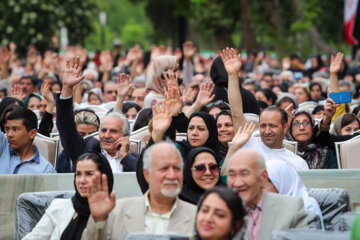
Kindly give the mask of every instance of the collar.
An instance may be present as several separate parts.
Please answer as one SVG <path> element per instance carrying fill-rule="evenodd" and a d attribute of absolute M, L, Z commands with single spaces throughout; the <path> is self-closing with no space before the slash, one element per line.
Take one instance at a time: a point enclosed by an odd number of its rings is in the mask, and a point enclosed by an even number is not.
<path fill-rule="evenodd" d="M 145 215 L 148 214 L 154 217 L 156 217 L 166 219 L 170 219 L 171 216 L 176 209 L 178 205 L 178 197 L 176 197 L 175 203 L 173 205 L 172 209 L 168 212 L 161 215 L 153 212 L 151 209 L 150 202 L 149 204 L 148 196 L 149 190 L 144 194 L 145 200 Z"/>
<path fill-rule="evenodd" d="M 249 211 L 253 211 L 258 210 L 262 211 L 263 205 L 264 195 L 264 191 L 261 198 L 262 199 L 260 199 L 254 208 L 251 208 L 247 207 L 248 212 Z"/>
<path fill-rule="evenodd" d="M 36 163 L 40 163 L 40 155 L 38 149 L 34 144 L 33 146 L 34 154 L 31 158 L 24 160 L 24 162 L 26 161 L 30 161 L 32 160 L 36 162 Z M 10 153 L 11 155 L 15 155 L 19 156 L 16 151 L 15 149 L 11 148 L 10 149 Z"/>
<path fill-rule="evenodd" d="M 106 158 L 119 159 L 120 159 L 119 154 L 119 152 L 117 151 L 114 157 L 110 156 L 106 150 L 102 149 L 101 148 L 101 152 Z"/>

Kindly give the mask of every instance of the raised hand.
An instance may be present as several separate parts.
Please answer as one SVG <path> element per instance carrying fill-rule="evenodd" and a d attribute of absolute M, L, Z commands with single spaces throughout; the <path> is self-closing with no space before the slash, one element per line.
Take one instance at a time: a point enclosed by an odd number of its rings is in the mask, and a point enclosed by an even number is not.
<path fill-rule="evenodd" d="M 168 70 L 168 77 L 165 71 L 164 70 L 163 75 L 165 83 L 165 84 L 168 90 L 169 89 L 174 87 L 178 88 L 178 76 L 173 70 L 169 69 Z"/>
<path fill-rule="evenodd" d="M 230 50 L 228 47 L 226 49 L 222 50 L 222 52 L 220 55 L 223 62 L 225 66 L 225 68 L 230 78 L 230 75 L 233 75 L 237 77 L 241 67 L 242 66 L 241 55 L 236 53 L 235 49 L 231 48 Z"/>
<path fill-rule="evenodd" d="M 330 70 L 329 68 L 330 73 L 336 73 L 336 74 L 340 71 L 342 63 L 342 61 L 344 54 L 340 52 L 338 52 L 335 57 L 331 55 L 331 57 Z"/>
<path fill-rule="evenodd" d="M 196 48 L 193 47 L 193 43 L 190 41 L 186 41 L 183 45 L 184 58 L 188 61 L 193 57 L 196 52 Z"/>
<path fill-rule="evenodd" d="M 183 101 L 182 98 L 181 98 L 177 87 L 171 87 L 168 92 L 165 87 L 164 89 L 165 95 L 164 93 L 165 98 L 164 102 L 167 110 L 171 117 L 172 116 L 177 116 L 180 112 L 182 108 Z"/>
<path fill-rule="evenodd" d="M 43 82 L 41 86 L 41 95 L 44 97 L 47 102 L 47 104 L 51 104 L 54 105 L 54 97 L 51 91 L 50 90 L 50 86 L 48 82 Z"/>
<path fill-rule="evenodd" d="M 78 56 L 67 59 L 66 64 L 65 70 L 62 76 L 62 81 L 64 86 L 72 88 L 82 80 L 86 77 L 84 76 L 80 76 L 82 71 L 82 69 L 84 62 L 80 62 L 80 58 L 81 57 Z"/>
<path fill-rule="evenodd" d="M 170 127 L 172 119 L 169 112 L 168 108 L 165 106 L 165 102 L 158 102 L 157 104 L 152 106 L 153 119 L 152 124 L 153 129 L 152 133 L 152 137 L 155 143 L 161 141 L 164 134 L 169 127 Z"/>
<path fill-rule="evenodd" d="M 249 139 L 252 134 L 256 128 L 256 124 L 253 122 L 249 122 L 251 123 L 245 123 L 244 126 L 240 126 L 236 134 L 232 140 L 231 147 L 234 147 L 238 149 L 242 147 Z"/>
<path fill-rule="evenodd" d="M 26 95 L 24 95 L 22 89 L 23 87 L 21 85 L 17 84 L 15 84 L 13 88 L 11 90 L 11 97 L 15 98 L 21 101 L 23 101 L 25 99 Z"/>
<path fill-rule="evenodd" d="M 11 56 L 11 54 L 6 46 L 3 46 L 1 50 L 2 52 L 0 54 L 0 64 L 8 64 L 10 60 Z"/>
<path fill-rule="evenodd" d="M 130 84 L 129 75 L 125 74 L 126 73 L 121 73 L 119 78 L 117 80 L 117 91 L 118 97 L 120 97 L 125 98 L 128 94 L 130 90 L 133 85 L 134 84 Z"/>
<path fill-rule="evenodd" d="M 113 60 L 111 56 L 111 54 L 109 50 L 104 50 L 106 51 L 101 52 L 100 57 L 101 67 L 102 71 L 106 72 L 110 72 L 112 70 L 113 66 Z"/>
<path fill-rule="evenodd" d="M 111 192 L 109 197 L 109 192 L 107 180 L 107 176 L 104 174 L 102 174 L 101 179 L 103 181 L 100 181 L 100 175 L 97 171 L 92 178 L 89 187 L 88 192 L 88 196 L 87 196 L 92 217 L 94 218 L 95 222 L 105 221 L 110 213 L 116 205 L 116 201 L 115 192 Z"/>
<path fill-rule="evenodd" d="M 324 107 L 324 116 L 321 123 L 323 126 L 327 126 L 331 124 L 331 120 L 336 111 L 336 109 L 339 105 L 340 104 L 335 104 L 334 100 L 330 98 L 327 98 Z"/>
<path fill-rule="evenodd" d="M 196 104 L 200 105 L 201 107 L 204 106 L 208 104 L 213 100 L 215 96 L 213 93 L 215 86 L 214 84 L 209 81 L 208 81 L 203 84 L 202 85 L 199 92 L 196 100 Z"/>
<path fill-rule="evenodd" d="M 292 102 L 291 104 L 290 104 L 284 109 L 287 114 L 288 118 L 288 123 L 289 123 L 291 122 L 292 114 L 291 115 L 293 108 L 294 110 L 294 106 Z"/>
<path fill-rule="evenodd" d="M 197 93 L 197 91 L 196 90 L 192 88 L 189 88 L 185 90 L 184 88 L 182 96 L 183 102 L 187 101 L 189 102 L 193 102 L 194 99 Z"/>

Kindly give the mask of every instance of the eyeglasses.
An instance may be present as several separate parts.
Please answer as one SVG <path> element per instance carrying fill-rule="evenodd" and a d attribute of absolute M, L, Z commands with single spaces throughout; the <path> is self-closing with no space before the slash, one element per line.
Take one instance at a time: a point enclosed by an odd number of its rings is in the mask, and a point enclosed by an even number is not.
<path fill-rule="evenodd" d="M 306 126 L 310 124 L 310 122 L 309 121 L 305 121 L 301 123 L 299 122 L 295 122 L 293 123 L 293 127 L 295 127 L 300 128 L 301 124 L 305 129 Z"/>
<path fill-rule="evenodd" d="M 220 168 L 219 164 L 209 164 L 208 166 L 204 164 L 200 164 L 195 166 L 193 167 L 195 168 L 191 168 L 192 171 L 196 171 L 194 172 L 198 175 L 196 176 L 200 176 L 204 175 L 207 170 L 208 169 L 209 169 L 212 175 L 219 175 L 219 171 L 221 167 Z"/>

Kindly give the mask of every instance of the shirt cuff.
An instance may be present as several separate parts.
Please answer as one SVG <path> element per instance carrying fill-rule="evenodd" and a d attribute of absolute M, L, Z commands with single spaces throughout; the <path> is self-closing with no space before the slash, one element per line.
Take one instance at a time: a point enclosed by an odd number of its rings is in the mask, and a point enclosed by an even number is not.
<path fill-rule="evenodd" d="M 60 94 L 60 99 L 64 100 L 72 98 L 72 95 L 68 97 L 62 97 Z"/>
<path fill-rule="evenodd" d="M 326 126 L 322 125 L 322 120 L 319 125 L 319 128 L 320 132 L 328 132 L 330 129 L 330 125 Z"/>

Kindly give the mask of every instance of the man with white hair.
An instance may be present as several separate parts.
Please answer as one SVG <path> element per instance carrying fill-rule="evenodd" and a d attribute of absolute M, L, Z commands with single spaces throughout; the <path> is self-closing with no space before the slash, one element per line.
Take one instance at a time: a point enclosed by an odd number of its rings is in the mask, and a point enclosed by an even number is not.
<path fill-rule="evenodd" d="M 105 155 L 108 160 L 113 172 L 127 172 L 136 170 L 137 161 L 139 156 L 136 154 L 129 153 L 129 140 L 130 128 L 129 123 L 124 115 L 116 112 L 113 112 L 107 115 L 100 124 L 99 136 L 99 140 L 91 136 L 85 138 L 82 138 L 77 130 L 73 115 L 73 99 L 72 95 L 74 86 L 80 82 L 85 76 L 80 76 L 82 65 L 78 57 L 75 57 L 67 61 L 66 69 L 62 77 L 63 86 L 61 94 L 58 95 L 56 100 L 57 116 L 56 123 L 59 133 L 61 142 L 64 150 L 73 162 L 74 167 L 78 157 L 84 153 L 98 151 Z"/>
<path fill-rule="evenodd" d="M 299 198 L 265 192 L 264 187 L 268 180 L 268 174 L 266 168 L 264 157 L 258 152 L 252 149 L 240 149 L 229 159 L 228 166 L 227 179 L 228 187 L 236 189 L 248 208 L 248 217 L 247 230 L 251 240 L 260 240 L 270 239 L 272 233 L 281 229 L 296 228 L 307 228 L 307 214 L 305 211 L 303 201 Z"/>
<path fill-rule="evenodd" d="M 144 152 L 143 163 L 143 171 L 145 178 L 149 185 L 149 190 L 141 197 L 126 198 L 115 201 L 115 193 L 109 196 L 104 178 L 101 184 L 99 174 L 92 178 L 89 188 L 88 199 L 91 211 L 91 216 L 81 238 L 86 240 L 95 239 L 96 234 L 102 239 L 122 239 L 127 233 L 136 232 L 143 232 L 151 234 L 163 234 L 167 232 L 173 232 L 181 234 L 191 234 L 193 230 L 196 211 L 196 207 L 179 199 L 178 196 L 182 187 L 183 176 L 182 172 L 183 166 L 183 161 L 180 153 L 174 144 L 166 142 L 160 142 L 150 147 Z"/>

